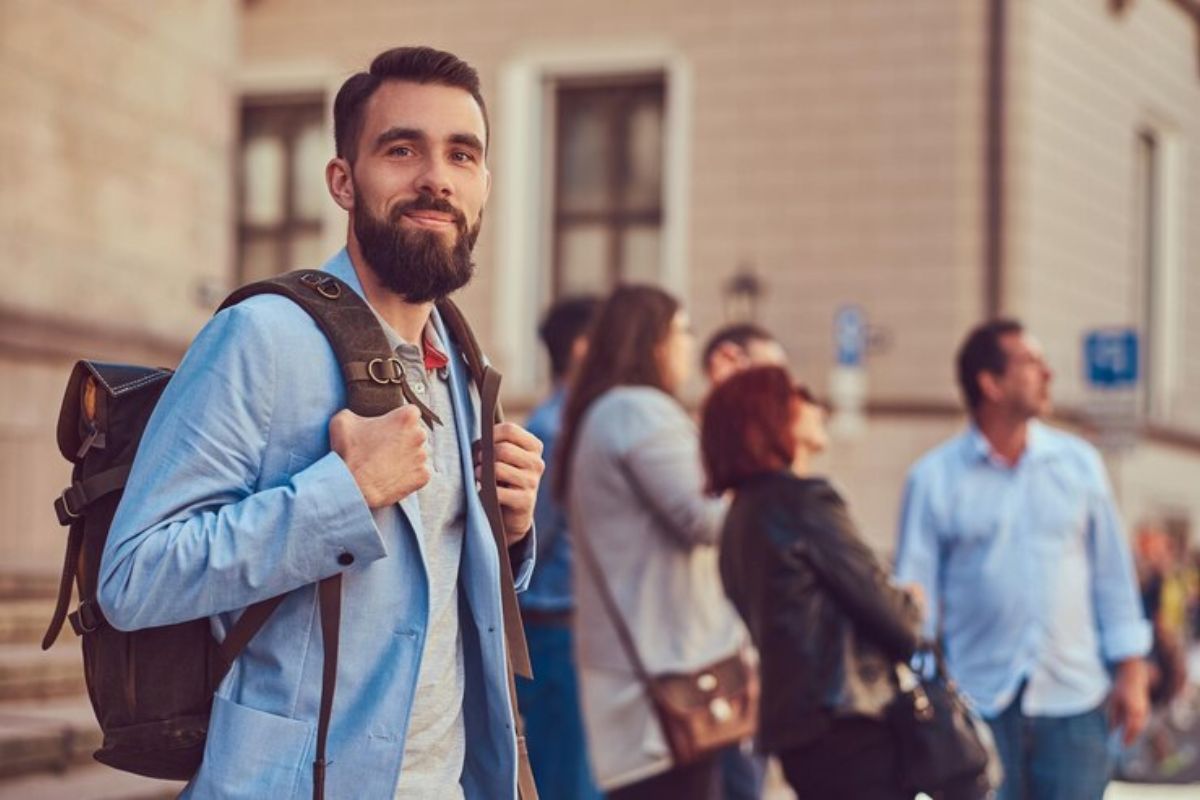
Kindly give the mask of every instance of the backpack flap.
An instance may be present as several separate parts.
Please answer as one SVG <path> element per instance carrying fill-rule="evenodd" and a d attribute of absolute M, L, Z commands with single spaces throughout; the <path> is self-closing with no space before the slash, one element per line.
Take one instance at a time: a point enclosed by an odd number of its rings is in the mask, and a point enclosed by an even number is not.
<path fill-rule="evenodd" d="M 173 372 L 162 368 L 115 364 L 83 360 L 76 363 L 65 390 L 57 426 L 57 440 L 60 451 L 66 460 L 79 464 L 90 447 L 104 447 L 109 408 L 115 398 L 168 379 Z"/>

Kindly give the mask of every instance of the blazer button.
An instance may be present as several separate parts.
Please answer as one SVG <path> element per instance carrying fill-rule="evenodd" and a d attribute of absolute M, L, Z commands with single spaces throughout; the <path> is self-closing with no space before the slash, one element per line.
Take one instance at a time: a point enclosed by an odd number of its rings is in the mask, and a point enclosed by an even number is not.
<path fill-rule="evenodd" d="M 344 552 L 338 555 L 337 560 L 338 563 L 343 566 L 348 566 L 354 563 L 354 556 L 348 552 Z"/>

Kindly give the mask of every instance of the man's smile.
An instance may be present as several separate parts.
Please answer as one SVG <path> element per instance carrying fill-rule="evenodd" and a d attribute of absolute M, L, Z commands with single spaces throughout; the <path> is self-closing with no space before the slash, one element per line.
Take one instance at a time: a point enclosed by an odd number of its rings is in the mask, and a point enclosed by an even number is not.
<path fill-rule="evenodd" d="M 410 222 L 420 227 L 435 229 L 442 229 L 456 226 L 456 220 L 453 214 L 430 210 L 408 210 L 401 215 Z"/>

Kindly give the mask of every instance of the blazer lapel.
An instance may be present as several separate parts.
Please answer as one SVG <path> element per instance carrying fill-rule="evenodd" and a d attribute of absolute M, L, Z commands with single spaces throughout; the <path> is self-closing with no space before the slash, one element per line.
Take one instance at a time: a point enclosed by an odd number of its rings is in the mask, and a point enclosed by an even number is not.
<path fill-rule="evenodd" d="M 484 519 L 484 512 L 476 490 L 477 482 L 475 477 L 472 445 L 480 436 L 477 392 L 469 376 L 458 345 L 449 336 L 438 312 L 435 308 L 432 313 L 435 326 L 439 336 L 450 352 L 449 364 L 451 395 L 457 436 L 459 445 L 464 487 L 468 487 L 466 493 L 468 542 L 480 528 L 480 521 Z"/>

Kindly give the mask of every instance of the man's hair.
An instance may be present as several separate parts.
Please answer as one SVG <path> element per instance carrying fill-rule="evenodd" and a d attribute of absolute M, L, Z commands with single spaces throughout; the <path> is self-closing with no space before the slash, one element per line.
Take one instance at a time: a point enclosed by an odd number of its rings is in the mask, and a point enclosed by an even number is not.
<path fill-rule="evenodd" d="M 978 377 L 981 372 L 987 372 L 998 376 L 1003 374 L 1007 367 L 1007 354 L 999 342 L 1002 337 L 1023 332 L 1023 326 L 1018 320 L 1010 318 L 998 318 L 979 325 L 968 334 L 957 354 L 957 378 L 965 401 L 969 410 L 974 412 L 983 401 L 983 393 L 979 386 Z"/>
<path fill-rule="evenodd" d="M 702 351 L 701 366 L 707 370 L 713 357 L 719 348 L 727 343 L 733 344 L 741 349 L 745 350 L 751 342 L 758 341 L 775 342 L 775 337 L 762 327 L 752 323 L 735 323 L 718 329 L 707 341 Z"/>
<path fill-rule="evenodd" d="M 428 47 L 398 47 L 384 52 L 375 57 L 367 71 L 357 73 L 346 80 L 339 90 L 334 102 L 334 131 L 336 154 L 352 163 L 357 157 L 358 141 L 361 135 L 366 104 L 377 89 L 387 81 L 406 81 L 421 84 L 436 84 L 463 89 L 472 96 L 479 106 L 485 122 L 485 136 L 489 139 L 490 129 L 486 106 L 481 92 L 479 77 L 474 68 L 453 54 Z"/>
<path fill-rule="evenodd" d="M 547 350 L 550 359 L 552 375 L 555 380 L 562 378 L 569 370 L 573 346 L 577 339 L 586 333 L 601 303 L 599 298 L 591 295 L 566 298 L 553 304 L 543 318 L 538 330 L 539 335 Z"/>

